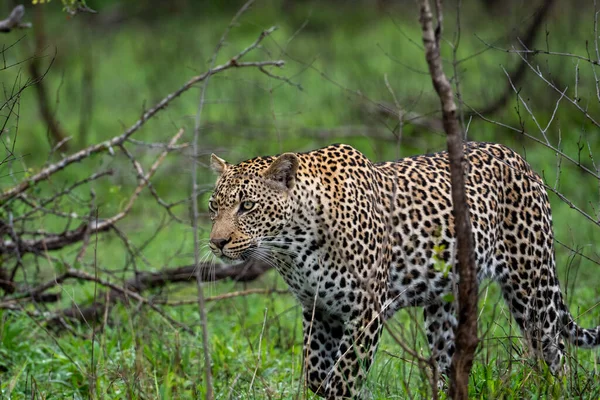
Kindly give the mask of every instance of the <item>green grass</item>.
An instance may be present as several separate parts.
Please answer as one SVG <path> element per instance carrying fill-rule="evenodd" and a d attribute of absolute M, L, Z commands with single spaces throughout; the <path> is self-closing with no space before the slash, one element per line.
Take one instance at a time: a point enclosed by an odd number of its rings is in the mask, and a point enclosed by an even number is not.
<path fill-rule="evenodd" d="M 278 30 L 248 60 L 285 59 L 284 70 L 269 70 L 300 84 L 303 90 L 269 78 L 255 70 L 232 70 L 212 78 L 208 88 L 201 141 L 200 183 L 209 187 L 216 177 L 204 166 L 213 150 L 232 163 L 261 154 L 308 150 L 336 142 L 347 142 L 377 161 L 444 149 L 444 136 L 407 123 L 400 146 L 370 136 L 374 134 L 390 136 L 396 121 L 366 111 L 368 100 L 394 102 L 384 80 L 385 75 L 403 107 L 425 114 L 435 113 L 440 107 L 426 72 L 417 13 L 413 4 L 391 9 L 389 15 L 368 7 L 310 4 L 298 5 L 288 13 L 275 1 L 257 4 L 232 31 L 216 62 L 221 64 L 253 42 L 262 30 L 277 24 Z M 196 336 L 180 331 L 151 309 L 134 305 L 112 308 L 105 327 L 91 338 L 94 324 L 74 326 L 74 334 L 47 331 L 37 317 L 6 310 L 0 311 L 0 398 L 159 398 L 163 399 L 198 398 L 205 392 L 201 338 L 197 305 L 163 308 L 170 317 L 193 328 Z M 45 81 L 57 116 L 65 131 L 73 135 L 72 150 L 116 136 L 138 119 L 142 111 L 208 67 L 213 50 L 234 12 L 192 8 L 180 14 L 146 19 L 135 17 L 118 26 L 93 26 L 93 16 L 65 20 L 58 7 L 47 6 L 48 63 L 56 47 L 56 59 Z M 300 308 L 290 295 L 253 296 L 210 302 L 207 309 L 216 398 L 287 399 L 303 393 L 300 372 L 302 362 Z M 527 355 L 495 285 L 482 293 L 480 325 L 485 334 L 469 385 L 472 398 L 599 398 L 600 386 L 595 381 L 599 352 L 570 349 L 571 374 L 562 380 L 554 378 Z M 193 263 L 193 246 L 191 226 L 170 222 L 154 237 L 166 215 L 145 191 L 129 216 L 118 224 L 134 246 L 143 248 L 134 268 L 150 270 Z M 137 183 L 126 158 L 107 154 L 93 157 L 37 186 L 37 194 L 45 194 L 100 170 L 114 168 L 114 175 L 76 190 L 76 194 L 87 200 L 93 187 L 100 217 L 109 217 L 121 209 Z M 375 399 L 432 397 L 425 371 L 386 333 L 365 389 Z M 597 265 L 557 244 L 558 272 L 572 311 L 584 326 L 597 326 L 600 312 L 594 307 L 600 296 Z M 472 107 L 482 106 L 502 92 L 507 82 L 500 66 L 512 70 L 519 57 L 490 49 L 459 65 L 463 98 Z M 524 7 L 495 17 L 473 4 L 463 9 L 459 59 L 487 48 L 479 38 L 506 47 L 511 43 L 503 37 L 527 23 L 532 11 Z M 26 90 L 21 99 L 13 174 L 17 179 L 42 168 L 51 145 L 39 117 L 33 89 Z M 593 9 L 582 12 L 560 3 L 547 22 L 548 36 L 540 35 L 539 47 L 586 55 L 586 40 L 593 40 Z M 597 156 L 600 145 L 597 129 L 564 98 L 548 135 L 554 145 L 561 134 L 561 149 L 590 168 L 594 168 L 586 147 L 578 154 L 580 137 Z M 525 156 L 552 187 L 556 179 L 557 159 L 552 151 L 499 126 L 475 119 L 469 123 L 469 139 L 504 142 Z M 192 89 L 150 121 L 133 137 L 146 141 L 167 141 L 181 126 L 187 130 L 183 140 L 189 143 L 200 90 Z M 556 238 L 598 261 L 600 230 L 552 194 Z M 111 232 L 95 238 L 81 267 L 92 273 L 95 264 L 103 277 L 116 281 L 133 276 L 134 266 L 121 240 Z M 168 203 L 190 196 L 190 158 L 171 154 L 151 182 Z M 571 201 L 593 216 L 598 214 L 598 182 L 563 159 L 559 188 Z M 547 124 L 558 96 L 531 74 L 520 86 L 541 124 Z M 392 320 L 392 328 L 419 354 L 427 355 L 420 310 L 405 310 Z M 62 270 L 61 260 L 72 262 L 79 248 L 73 246 L 35 264 L 32 257 L 25 258 L 27 268 L 17 278 L 43 282 Z M 574 97 L 576 60 L 537 55 L 535 61 Z M 63 299 L 48 310 L 91 303 L 101 288 L 66 281 L 59 289 Z M 85 137 L 79 135 L 82 82 L 86 57 L 91 60 L 93 111 L 90 127 Z M 591 115 L 600 115 L 591 66 L 580 61 L 578 96 Z M 286 287 L 274 271 L 248 285 L 225 282 L 206 286 L 207 297 L 250 287 Z M 495 119 L 540 136 L 521 104 L 517 116 L 515 96 Z M 145 296 L 163 296 L 173 300 L 194 299 L 195 285 L 180 285 Z M 16 48 L 5 53 L 11 63 L 31 54 L 32 36 L 28 34 Z M 32 221 L 32 228 L 60 231 L 66 224 L 62 218 L 46 218 Z M 159 153 L 130 144 L 126 145 L 148 167 Z M 13 185 L 8 164 L 0 165 L 0 191 Z M 451 41 L 454 33 L 454 10 L 447 6 L 445 37 Z M 72 198 L 63 204 L 65 209 L 85 216 L 88 210 Z M 4 86 L 11 86 L 18 69 L 0 71 Z M 175 208 L 176 214 L 188 221 L 188 204 Z M 210 221 L 201 219 L 201 235 L 206 238 Z M 0 38 L 6 46 L 20 36 L 10 34 Z M 4 139 L 15 140 L 15 119 Z M 9 210 L 17 216 L 28 208 L 15 205 Z M 452 53 L 445 45 L 444 56 L 451 61 Z M 445 63 L 447 74 L 452 74 L 450 61 Z M 208 194 L 200 199 L 204 212 Z M 306 19 L 308 24 L 295 35 Z"/>

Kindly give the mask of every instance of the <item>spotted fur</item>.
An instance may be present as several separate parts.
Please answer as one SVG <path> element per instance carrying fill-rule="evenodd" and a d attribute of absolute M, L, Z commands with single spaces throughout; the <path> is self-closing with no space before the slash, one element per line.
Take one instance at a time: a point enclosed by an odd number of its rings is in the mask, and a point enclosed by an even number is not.
<path fill-rule="evenodd" d="M 304 343 L 306 382 L 312 391 L 327 398 L 357 397 L 363 380 L 373 360 L 384 321 L 402 307 L 424 306 L 426 331 L 432 354 L 442 372 L 448 372 L 454 348 L 454 329 L 457 323 L 453 304 L 443 300 L 453 289 L 455 274 L 433 266 L 438 259 L 452 265 L 455 261 L 455 232 L 451 201 L 448 156 L 446 152 L 402 159 L 398 161 L 375 164 L 348 145 L 334 145 L 307 153 L 287 153 L 277 157 L 258 157 L 233 166 L 213 155 L 213 168 L 220 174 L 210 205 L 212 221 L 211 250 L 225 260 L 256 258 L 273 263 L 303 307 Z M 578 327 L 565 306 L 556 277 L 550 204 L 541 179 L 519 155 L 502 145 L 485 143 L 469 143 L 464 146 L 469 167 L 467 189 L 475 242 L 475 253 L 479 279 L 490 278 L 499 283 L 512 314 L 536 355 L 544 359 L 553 373 L 559 373 L 563 366 L 564 338 L 579 346 L 592 347 L 600 344 L 599 328 L 585 329 Z"/>

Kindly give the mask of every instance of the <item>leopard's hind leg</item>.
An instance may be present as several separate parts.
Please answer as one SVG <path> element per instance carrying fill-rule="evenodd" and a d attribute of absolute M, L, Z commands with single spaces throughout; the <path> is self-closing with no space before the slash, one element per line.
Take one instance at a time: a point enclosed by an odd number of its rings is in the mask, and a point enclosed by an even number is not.
<path fill-rule="evenodd" d="M 560 289 L 549 262 L 545 263 L 534 256 L 530 257 L 522 256 L 507 257 L 495 267 L 496 273 L 495 279 L 500 283 L 505 300 L 526 341 L 536 356 L 544 360 L 554 375 L 560 375 L 564 370 L 564 352 L 565 346 L 561 333 L 561 329 L 557 299 L 560 301 Z"/>

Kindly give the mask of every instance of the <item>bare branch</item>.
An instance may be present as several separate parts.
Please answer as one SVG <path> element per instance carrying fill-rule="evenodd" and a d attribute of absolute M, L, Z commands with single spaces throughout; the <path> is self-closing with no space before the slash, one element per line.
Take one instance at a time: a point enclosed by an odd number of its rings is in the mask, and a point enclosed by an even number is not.
<path fill-rule="evenodd" d="M 396 109 L 393 105 L 383 102 L 376 102 L 371 108 L 369 103 L 365 103 L 368 112 L 376 112 L 384 116 L 388 116 L 398 120 L 402 120 L 404 125 L 413 125 L 422 127 L 429 131 L 440 132 L 444 130 L 442 121 L 438 117 L 425 114 L 421 114 L 401 108 Z"/>
<path fill-rule="evenodd" d="M 88 183 L 105 176 L 113 175 L 114 171 L 111 169 L 95 173 L 86 178 L 76 182 L 72 185 L 48 198 L 39 202 L 35 201 L 31 204 L 34 206 L 33 209 L 24 214 L 20 215 L 17 219 L 16 217 L 15 220 L 24 220 L 37 212 L 42 211 L 46 211 L 44 207 L 58 199 L 58 198 L 72 193 L 73 190 L 80 186 Z M 26 194 L 21 194 L 18 198 L 24 198 Z"/>
<path fill-rule="evenodd" d="M 234 298 L 239 297 L 244 297 L 250 295 L 260 294 L 260 295 L 283 294 L 290 294 L 289 290 L 281 289 L 280 290 L 274 289 L 258 289 L 250 289 L 242 291 L 230 292 L 208 297 L 205 298 L 205 302 L 211 302 Z M 155 302 L 158 304 L 163 304 L 169 306 L 179 306 L 197 304 L 197 299 L 187 300 L 173 301 L 161 303 L 162 302 Z"/>
<path fill-rule="evenodd" d="M 126 300 L 127 291 L 139 293 L 156 288 L 160 288 L 173 283 L 183 283 L 196 281 L 197 269 L 202 280 L 207 282 L 228 279 L 239 282 L 248 282 L 256 279 L 272 268 L 270 265 L 256 261 L 249 261 L 238 264 L 215 267 L 211 262 L 197 266 L 192 265 L 175 268 L 168 268 L 158 272 L 140 272 L 120 286 L 121 290 L 111 290 L 108 295 L 109 302 L 97 301 L 88 306 L 82 307 L 74 307 L 63 310 L 47 321 L 48 326 L 56 328 L 62 327 L 61 320 L 88 321 L 101 318 L 106 308 L 111 306 L 117 301 Z M 60 278 L 67 279 L 61 275 L 62 277 L 56 278 L 28 291 L 12 297 L 0 303 L 0 308 L 12 307 L 17 302 L 35 296 L 39 296 L 45 291 L 56 286 L 55 280 Z M 97 298 L 104 298 L 102 294 Z M 157 305 L 161 302 L 152 302 Z"/>
<path fill-rule="evenodd" d="M 524 64 L 530 68 L 544 83 L 555 91 L 569 102 L 574 106 L 591 122 L 597 127 L 600 127 L 600 122 L 596 121 L 589 113 L 588 110 L 580 106 L 577 100 L 570 97 L 564 94 L 564 91 L 562 91 L 554 84 L 547 79 L 543 74 L 539 67 L 535 68 L 523 55 L 518 53 L 522 60 Z"/>
<path fill-rule="evenodd" d="M 213 396 L 211 357 L 208 338 L 208 328 L 203 286 L 202 280 L 199 271 L 196 276 L 197 284 L 197 300 L 199 311 L 201 325 L 204 362 L 204 371 L 206 392 L 205 396 L 206 400 L 212 400 Z M 194 250 L 194 261 L 197 266 L 199 263 L 200 249 L 199 245 L 198 226 L 199 213 L 198 208 L 198 164 L 194 162 L 192 170 L 191 182 L 192 190 L 192 219 Z M 200 94 L 195 120 L 192 147 L 193 156 L 196 160 L 199 155 L 198 144 L 202 122 L 202 116 L 205 100 L 205 96 L 210 77 L 208 75 L 203 84 Z M 210 64 L 211 70 L 218 54 L 232 28 L 237 22 L 241 15 L 247 11 L 254 2 L 254 0 L 248 0 L 238 11 L 232 19 L 230 23 L 226 28 L 214 50 Z M 234 65 L 239 65 L 239 60 L 251 51 L 259 46 L 263 39 L 271 34 L 276 29 L 273 27 L 268 30 L 263 31 L 256 40 L 255 42 L 228 61 Z M 260 70 L 264 71 L 263 67 L 259 67 Z"/>
<path fill-rule="evenodd" d="M 164 318 L 172 325 L 174 325 L 184 330 L 190 334 L 194 333 L 192 329 L 168 316 L 156 306 L 136 292 L 112 283 L 101 278 L 96 277 L 83 271 L 77 270 L 71 268 L 63 275 L 67 278 L 75 278 L 79 280 L 94 282 L 109 288 L 127 298 L 131 298 L 150 307 Z"/>
<path fill-rule="evenodd" d="M 536 13 L 532 22 L 525 33 L 522 42 L 525 48 L 532 48 L 535 42 L 537 35 L 542 24 L 549 12 L 555 0 L 542 0 L 542 4 L 540 8 Z M 500 96 L 490 104 L 481 108 L 478 113 L 484 115 L 495 112 L 506 105 L 512 93 L 511 85 L 509 84 Z M 524 61 L 520 62 L 514 71 L 509 74 L 513 83 L 517 85 L 524 77 L 527 70 L 527 65 Z"/>
<path fill-rule="evenodd" d="M 538 143 L 543 145 L 578 167 L 583 171 L 589 174 L 600 181 L 600 174 L 591 170 L 582 164 L 580 160 L 576 160 L 571 157 L 551 144 L 544 141 L 534 136 L 521 128 L 514 127 L 510 125 L 488 118 L 478 112 L 474 108 L 470 107 L 473 113 L 480 118 L 485 121 L 502 127 L 515 132 L 519 133 L 528 138 Z"/>
<path fill-rule="evenodd" d="M 458 272 L 458 326 L 455 332 L 456 351 L 452 359 L 450 395 L 453 399 L 468 399 L 468 380 L 478 342 L 477 331 L 477 294 L 478 287 L 474 253 L 474 243 L 465 188 L 465 173 L 463 166 L 465 159 L 463 152 L 463 139 L 459 123 L 451 85 L 443 71 L 440 50 L 440 39 L 442 27 L 442 7 L 441 0 L 437 0 L 438 26 L 434 33 L 432 12 L 428 0 L 420 0 L 420 14 L 426 58 L 433 84 L 441 103 L 444 128 L 446 133 L 451 175 L 451 191 L 457 241 L 457 263 L 455 267 Z"/>
<path fill-rule="evenodd" d="M 90 146 L 78 152 L 64 158 L 58 162 L 47 167 L 20 183 L 16 186 L 7 190 L 0 194 L 0 206 L 24 191 L 49 177 L 55 173 L 62 170 L 71 164 L 78 162 L 94 154 L 106 151 L 110 151 L 115 147 L 123 143 L 138 130 L 152 117 L 164 108 L 176 98 L 191 88 L 197 83 L 203 81 L 208 77 L 232 68 L 258 67 L 273 66 L 282 67 L 285 62 L 281 60 L 273 61 L 251 62 L 239 62 L 232 59 L 226 63 L 210 69 L 206 72 L 192 78 L 176 91 L 168 95 L 150 109 L 143 114 L 141 118 L 122 134 L 114 137 L 108 141 Z"/>
<path fill-rule="evenodd" d="M 170 147 L 174 146 L 177 141 L 183 134 L 183 129 L 180 129 L 177 133 L 171 140 L 168 147 L 161 153 L 146 175 L 140 178 L 140 181 L 124 208 L 118 213 L 108 219 L 84 223 L 75 229 L 56 234 L 48 234 L 40 239 L 22 239 L 15 237 L 11 240 L 5 240 L 0 243 L 0 254 L 5 253 L 11 253 L 17 251 L 21 254 L 26 253 L 32 253 L 39 254 L 47 251 L 60 249 L 72 244 L 80 242 L 84 238 L 86 234 L 93 234 L 109 230 L 114 224 L 126 216 L 129 212 L 142 191 L 148 184 L 150 179 L 154 174 L 168 153 Z"/>

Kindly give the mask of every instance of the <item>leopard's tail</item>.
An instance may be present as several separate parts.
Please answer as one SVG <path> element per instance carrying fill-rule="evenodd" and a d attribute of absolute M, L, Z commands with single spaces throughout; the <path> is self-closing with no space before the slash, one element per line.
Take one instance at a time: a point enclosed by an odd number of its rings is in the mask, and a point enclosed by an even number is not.
<path fill-rule="evenodd" d="M 560 317 L 561 317 L 562 333 L 567 340 L 574 345 L 584 348 L 592 348 L 600 345 L 600 326 L 594 328 L 588 329 L 580 327 L 575 321 L 566 306 L 561 296 L 559 307 Z"/>

